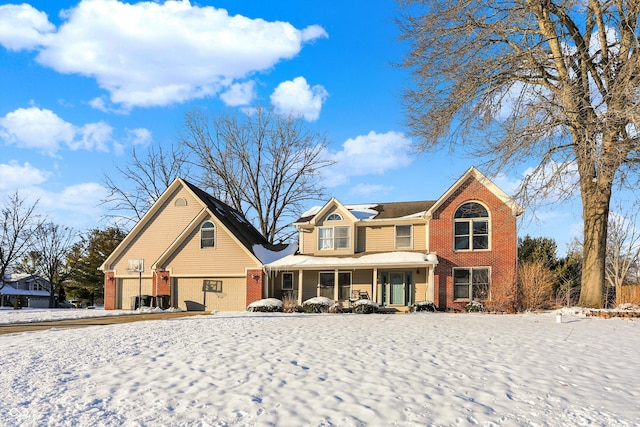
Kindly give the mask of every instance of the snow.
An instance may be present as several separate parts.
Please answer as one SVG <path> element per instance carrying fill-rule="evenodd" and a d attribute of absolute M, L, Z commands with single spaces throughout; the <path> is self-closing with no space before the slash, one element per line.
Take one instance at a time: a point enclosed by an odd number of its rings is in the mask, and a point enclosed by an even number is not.
<path fill-rule="evenodd" d="M 57 329 L 0 336 L 0 424 L 7 426 L 129 426 L 175 425 L 188 426 L 417 426 L 428 425 L 551 426 L 584 425 L 631 426 L 640 424 L 640 369 L 636 366 L 640 347 L 640 321 L 627 319 L 587 317 L 578 310 L 564 310 L 562 323 L 556 323 L 556 312 L 509 315 L 428 313 L 398 315 L 230 313 L 74 329 Z M 63 310 L 90 315 L 94 310 Z M 4 309 L 0 317 L 10 316 Z"/>
<path fill-rule="evenodd" d="M 341 267 L 350 266 L 371 266 L 375 265 L 379 266 L 390 265 L 399 266 L 403 264 L 410 265 L 430 264 L 433 265 L 438 264 L 438 257 L 434 254 L 428 254 L 416 252 L 408 252 L 397 251 L 390 252 L 370 254 L 357 257 L 339 257 L 296 255 L 289 255 L 266 265 L 267 269 L 274 270 L 285 268 L 308 267 L 329 267 L 334 268 L 337 266 Z"/>
<path fill-rule="evenodd" d="M 134 311 L 128 310 L 104 310 L 102 306 L 95 309 L 48 309 L 26 308 L 15 310 L 11 307 L 0 308 L 0 324 L 23 323 L 28 323 L 59 320 L 71 320 L 90 317 L 97 317 L 127 315 L 140 314 L 156 312 L 163 312 L 158 308 L 143 308 Z M 181 311 L 175 309 L 165 310 L 166 311 Z"/>
<path fill-rule="evenodd" d="M 280 251 L 274 251 L 264 247 L 265 246 L 256 244 L 252 248 L 255 255 L 261 262 L 263 264 L 267 264 L 289 255 L 294 254 L 298 248 L 298 244 L 290 244 Z"/>
<path fill-rule="evenodd" d="M 313 297 L 303 302 L 303 305 L 312 305 L 310 304 L 317 305 L 330 306 L 334 303 L 333 302 L 332 300 L 326 297 Z"/>
<path fill-rule="evenodd" d="M 283 303 L 282 300 L 273 298 L 268 298 L 266 299 L 262 299 L 249 304 L 248 308 L 265 307 L 282 307 Z"/>

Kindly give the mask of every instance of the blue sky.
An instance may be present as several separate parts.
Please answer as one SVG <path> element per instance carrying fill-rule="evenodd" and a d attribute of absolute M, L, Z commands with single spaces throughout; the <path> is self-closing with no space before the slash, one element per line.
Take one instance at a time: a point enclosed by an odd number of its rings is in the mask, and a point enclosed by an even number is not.
<path fill-rule="evenodd" d="M 313 1 L 280 0 L 276 1 L 230 0 L 124 2 L 114 0 L 72 1 L 41 0 L 18 4 L 0 3 L 0 197 L 18 190 L 22 196 L 39 201 L 39 209 L 54 221 L 82 230 L 103 225 L 101 199 L 106 195 L 101 176 L 112 173 L 114 165 L 124 163 L 133 145 L 138 150 L 155 142 L 168 146 L 176 142 L 185 113 L 196 108 L 212 113 L 272 104 L 279 110 L 301 115 L 311 128 L 327 134 L 330 145 L 327 155 L 339 161 L 326 177 L 329 192 L 344 203 L 361 203 L 437 199 L 468 167 L 481 162 L 462 153 L 442 151 L 416 155 L 403 123 L 402 87 L 410 81 L 409 71 L 391 66 L 402 59 L 405 46 L 397 41 L 396 6 L 393 0 Z M 580 203 L 528 210 L 521 222 L 520 235 L 554 237 L 562 253 L 567 242 L 581 231 Z M 522 175 L 489 177 L 510 195 L 514 192 Z M 535 165 L 522 164 L 519 174 Z"/>

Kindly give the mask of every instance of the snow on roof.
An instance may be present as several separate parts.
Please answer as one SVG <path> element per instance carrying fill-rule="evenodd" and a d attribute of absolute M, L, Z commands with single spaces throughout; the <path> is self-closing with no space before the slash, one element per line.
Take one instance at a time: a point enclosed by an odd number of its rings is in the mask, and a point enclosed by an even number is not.
<path fill-rule="evenodd" d="M 366 255 L 358 257 L 321 257 L 302 255 L 289 255 L 266 265 L 269 269 L 317 267 L 327 267 L 362 266 L 385 265 L 412 265 L 429 264 L 434 265 L 438 263 L 437 255 L 433 254 L 428 254 L 416 252 L 386 252 Z"/>
<path fill-rule="evenodd" d="M 49 292 L 40 290 L 31 290 L 17 289 L 12 286 L 8 284 L 4 284 L 6 285 L 0 290 L 0 295 L 18 295 L 22 296 L 41 297 L 48 297 L 50 296 Z"/>
<path fill-rule="evenodd" d="M 275 251 L 267 248 L 259 244 L 255 244 L 252 248 L 254 255 L 259 259 L 262 264 L 268 264 L 278 260 L 284 257 L 294 254 L 298 248 L 298 244 L 289 244 L 287 247 L 280 251 Z"/>

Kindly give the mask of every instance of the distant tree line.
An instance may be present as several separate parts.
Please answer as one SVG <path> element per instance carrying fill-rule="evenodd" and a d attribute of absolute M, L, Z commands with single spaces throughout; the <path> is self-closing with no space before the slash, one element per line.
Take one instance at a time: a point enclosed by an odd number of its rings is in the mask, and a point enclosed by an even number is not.
<path fill-rule="evenodd" d="M 98 269 L 104 260 L 126 236 L 126 232 L 115 226 L 108 227 L 104 229 L 94 229 L 81 233 L 71 228 L 57 224 L 36 213 L 37 202 L 29 204 L 16 192 L 3 200 L 0 221 L 0 291 L 6 286 L 6 279 L 8 273 L 23 273 L 37 275 L 45 279 L 50 283 L 49 291 L 49 307 L 57 307 L 59 301 L 67 297 L 83 300 L 92 304 L 103 298 L 103 274 Z"/>

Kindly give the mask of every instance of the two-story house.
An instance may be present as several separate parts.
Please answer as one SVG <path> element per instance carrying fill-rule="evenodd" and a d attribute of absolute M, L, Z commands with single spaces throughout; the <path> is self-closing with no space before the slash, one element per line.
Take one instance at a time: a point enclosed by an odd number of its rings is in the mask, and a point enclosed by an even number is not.
<path fill-rule="evenodd" d="M 277 297 L 289 295 L 301 302 L 314 296 L 324 296 L 334 300 L 347 302 L 354 295 L 364 294 L 384 307 L 406 307 L 418 301 L 433 301 L 439 309 L 459 309 L 472 300 L 504 307 L 514 302 L 516 278 L 516 219 L 523 211 L 516 203 L 475 168 L 471 168 L 437 200 L 356 205 L 346 205 L 333 198 L 323 206 L 312 208 L 295 222 L 299 235 L 299 252 L 265 265 L 271 276 L 269 293 Z"/>
<path fill-rule="evenodd" d="M 105 309 L 130 309 L 139 295 L 163 296 L 163 303 L 186 309 L 195 307 L 204 310 L 244 310 L 248 304 L 262 298 L 288 296 L 301 302 L 314 296 L 323 296 L 348 304 L 354 294 L 365 296 L 388 308 L 405 308 L 418 301 L 433 301 L 439 309 L 459 309 L 472 300 L 508 305 L 515 296 L 516 270 L 516 221 L 522 210 L 517 204 L 476 169 L 471 167 L 438 200 L 428 201 L 346 205 L 333 198 L 323 205 L 311 209 L 294 223 L 298 233 L 298 246 L 271 245 L 239 212 L 182 179 L 175 180 L 100 267 L 105 273 Z"/>

